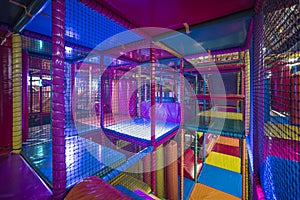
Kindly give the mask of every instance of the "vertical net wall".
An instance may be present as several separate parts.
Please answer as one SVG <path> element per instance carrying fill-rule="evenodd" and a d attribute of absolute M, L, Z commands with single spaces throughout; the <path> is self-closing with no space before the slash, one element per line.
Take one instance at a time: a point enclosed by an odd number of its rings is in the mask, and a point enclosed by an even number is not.
<path fill-rule="evenodd" d="M 23 136 L 23 140 L 22 153 L 27 160 L 46 181 L 50 186 L 52 183 L 52 149 L 51 145 L 52 143 L 51 126 L 50 122 L 51 116 L 52 90 L 51 58 L 51 43 L 47 40 L 30 37 L 22 35 L 22 49 L 28 53 L 22 55 L 28 66 L 24 66 L 24 69 L 28 67 L 27 82 L 27 94 L 24 93 L 23 98 L 27 98 L 28 103 L 26 107 L 28 110 L 28 122 L 28 136 L 27 134 Z"/>
<path fill-rule="evenodd" d="M 126 155 L 118 151 L 108 147 L 102 142 L 100 135 L 103 134 L 100 130 L 101 108 L 101 83 L 102 79 L 99 71 L 103 65 L 100 54 L 92 54 L 92 50 L 108 38 L 114 35 L 126 30 L 123 26 L 119 25 L 103 15 L 95 11 L 76 0 L 66 0 L 66 13 L 65 36 L 66 43 L 65 50 L 67 61 L 65 64 L 66 90 L 65 96 L 66 106 L 66 113 L 70 114 L 67 120 L 67 128 L 65 133 L 66 149 L 66 176 L 67 188 L 72 186 L 84 178 L 94 175 L 103 176 L 113 169 L 126 161 Z"/>
<path fill-rule="evenodd" d="M 255 15 L 253 54 L 254 68 L 254 122 L 253 126 L 254 156 L 254 171 L 259 177 L 266 199 L 298 199 L 300 195 L 299 191 L 300 181 L 299 132 L 300 128 L 299 117 L 299 90 L 300 86 L 299 63 L 300 58 L 299 47 L 300 33 L 299 2 L 291 0 L 285 1 L 272 1 L 266 0 L 262 2 Z"/>

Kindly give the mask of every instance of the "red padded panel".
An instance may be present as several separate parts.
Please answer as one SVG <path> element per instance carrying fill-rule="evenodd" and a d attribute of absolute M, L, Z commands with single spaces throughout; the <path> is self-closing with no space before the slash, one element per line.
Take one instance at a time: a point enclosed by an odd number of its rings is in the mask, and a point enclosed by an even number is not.
<path fill-rule="evenodd" d="M 222 153 L 225 154 L 237 157 L 240 157 L 240 151 L 239 147 L 232 146 L 216 143 L 213 149 L 214 152 Z"/>
<path fill-rule="evenodd" d="M 133 199 L 120 191 L 118 190 L 108 183 L 97 177 L 88 177 L 90 178 L 86 178 L 82 181 L 72 188 L 66 197 L 65 200 L 84 200 L 91 199 L 104 200 L 108 199 L 117 200 L 127 200 Z"/>
<path fill-rule="evenodd" d="M 300 73 L 298 72 L 297 74 L 293 74 L 291 77 L 292 92 L 291 103 L 291 121 L 296 124 L 299 125 L 300 123 Z"/>
<path fill-rule="evenodd" d="M 11 48 L 5 47 L 0 47 L 0 84 L 0 139 L 0 147 L 7 146 L 11 146 L 12 144 L 12 65 Z"/>
<path fill-rule="evenodd" d="M 189 148 L 185 151 L 184 156 L 184 176 L 189 179 L 194 180 L 194 151 L 190 148 Z M 203 164 L 200 158 L 197 158 L 197 178 L 199 174 L 203 165 Z M 180 157 L 178 160 L 179 168 L 180 166 Z"/>
<path fill-rule="evenodd" d="M 289 66 L 285 63 L 280 61 L 274 64 L 273 65 L 271 70 L 272 74 L 271 79 L 271 103 L 272 109 L 277 111 L 280 112 L 287 112 L 287 114 L 290 110 L 290 80 L 291 82 L 290 75 L 289 76 L 290 72 Z"/>

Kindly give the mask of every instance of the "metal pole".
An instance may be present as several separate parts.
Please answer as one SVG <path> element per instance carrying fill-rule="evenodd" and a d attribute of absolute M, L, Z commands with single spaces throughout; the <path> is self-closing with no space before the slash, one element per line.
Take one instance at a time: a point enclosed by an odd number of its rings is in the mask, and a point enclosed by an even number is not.
<path fill-rule="evenodd" d="M 180 149 L 181 157 L 180 176 L 180 199 L 183 200 L 184 196 L 184 140 L 185 134 L 183 129 L 184 115 L 184 68 L 184 61 L 181 57 L 180 62 L 180 94 L 181 112 L 181 142 Z"/>
<path fill-rule="evenodd" d="M 151 177 L 151 187 L 153 191 L 153 192 L 156 196 L 157 191 L 156 190 L 156 149 L 155 132 L 156 112 L 155 104 L 156 104 L 155 90 L 156 84 L 155 76 L 156 70 L 155 62 L 156 62 L 155 56 L 155 52 L 152 46 L 151 45 L 150 52 L 150 81 L 151 79 L 150 86 L 150 90 L 151 96 L 150 94 L 151 100 L 151 144 L 154 148 L 153 152 L 151 153 L 152 157 L 151 161 L 152 165 Z"/>

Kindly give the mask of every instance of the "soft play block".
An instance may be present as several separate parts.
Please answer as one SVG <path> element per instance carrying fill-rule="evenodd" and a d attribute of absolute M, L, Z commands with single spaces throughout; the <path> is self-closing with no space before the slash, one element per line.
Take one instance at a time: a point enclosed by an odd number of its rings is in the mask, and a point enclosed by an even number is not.
<path fill-rule="evenodd" d="M 189 148 L 185 151 L 184 156 L 184 176 L 189 179 L 194 180 L 194 168 L 195 170 L 194 161 L 194 151 L 190 148 Z M 197 178 L 199 174 L 203 165 L 203 163 L 200 158 L 197 158 L 197 174 L 196 172 Z M 180 164 L 181 158 L 178 159 L 179 168 L 180 168 Z"/>
<path fill-rule="evenodd" d="M 120 191 L 101 179 L 97 177 L 88 177 L 90 178 L 86 178 L 82 181 L 73 187 L 65 198 L 65 200 L 72 200 L 77 199 L 75 200 L 94 199 L 103 200 L 110 199 L 117 200 L 130 199 L 134 199 Z"/>
<path fill-rule="evenodd" d="M 228 170 L 239 173 L 241 172 L 241 159 L 237 157 L 232 156 L 216 152 L 211 152 L 207 158 L 206 161 L 207 164 L 222 168 Z"/>
<path fill-rule="evenodd" d="M 189 200 L 223 200 L 240 200 L 240 199 L 234 196 L 213 188 L 199 183 L 195 184 L 195 185 L 190 197 Z"/>
<path fill-rule="evenodd" d="M 224 192 L 240 198 L 242 197 L 242 175 L 238 173 L 227 170 L 207 164 L 205 164 L 202 170 L 198 179 L 198 182 L 215 189 L 220 190 Z"/>
<path fill-rule="evenodd" d="M 235 138 L 226 137 L 224 136 L 220 136 L 218 142 L 220 144 L 222 144 L 232 146 L 239 147 L 240 145 L 239 139 Z"/>
<path fill-rule="evenodd" d="M 216 143 L 212 150 L 212 151 L 224 154 L 231 155 L 231 156 L 240 157 L 240 148 L 238 147 L 226 145 L 218 143 Z"/>

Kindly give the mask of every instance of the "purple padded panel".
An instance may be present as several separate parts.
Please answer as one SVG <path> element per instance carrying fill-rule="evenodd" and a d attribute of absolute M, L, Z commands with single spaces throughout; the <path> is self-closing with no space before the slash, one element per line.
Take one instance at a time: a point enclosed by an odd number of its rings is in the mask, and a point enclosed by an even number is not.
<path fill-rule="evenodd" d="M 156 120 L 165 121 L 169 122 L 180 123 L 180 112 L 181 114 L 180 108 L 180 104 L 178 103 L 156 103 Z M 151 106 L 150 102 L 142 102 L 141 105 L 141 117 L 143 118 L 150 119 L 150 110 Z"/>

